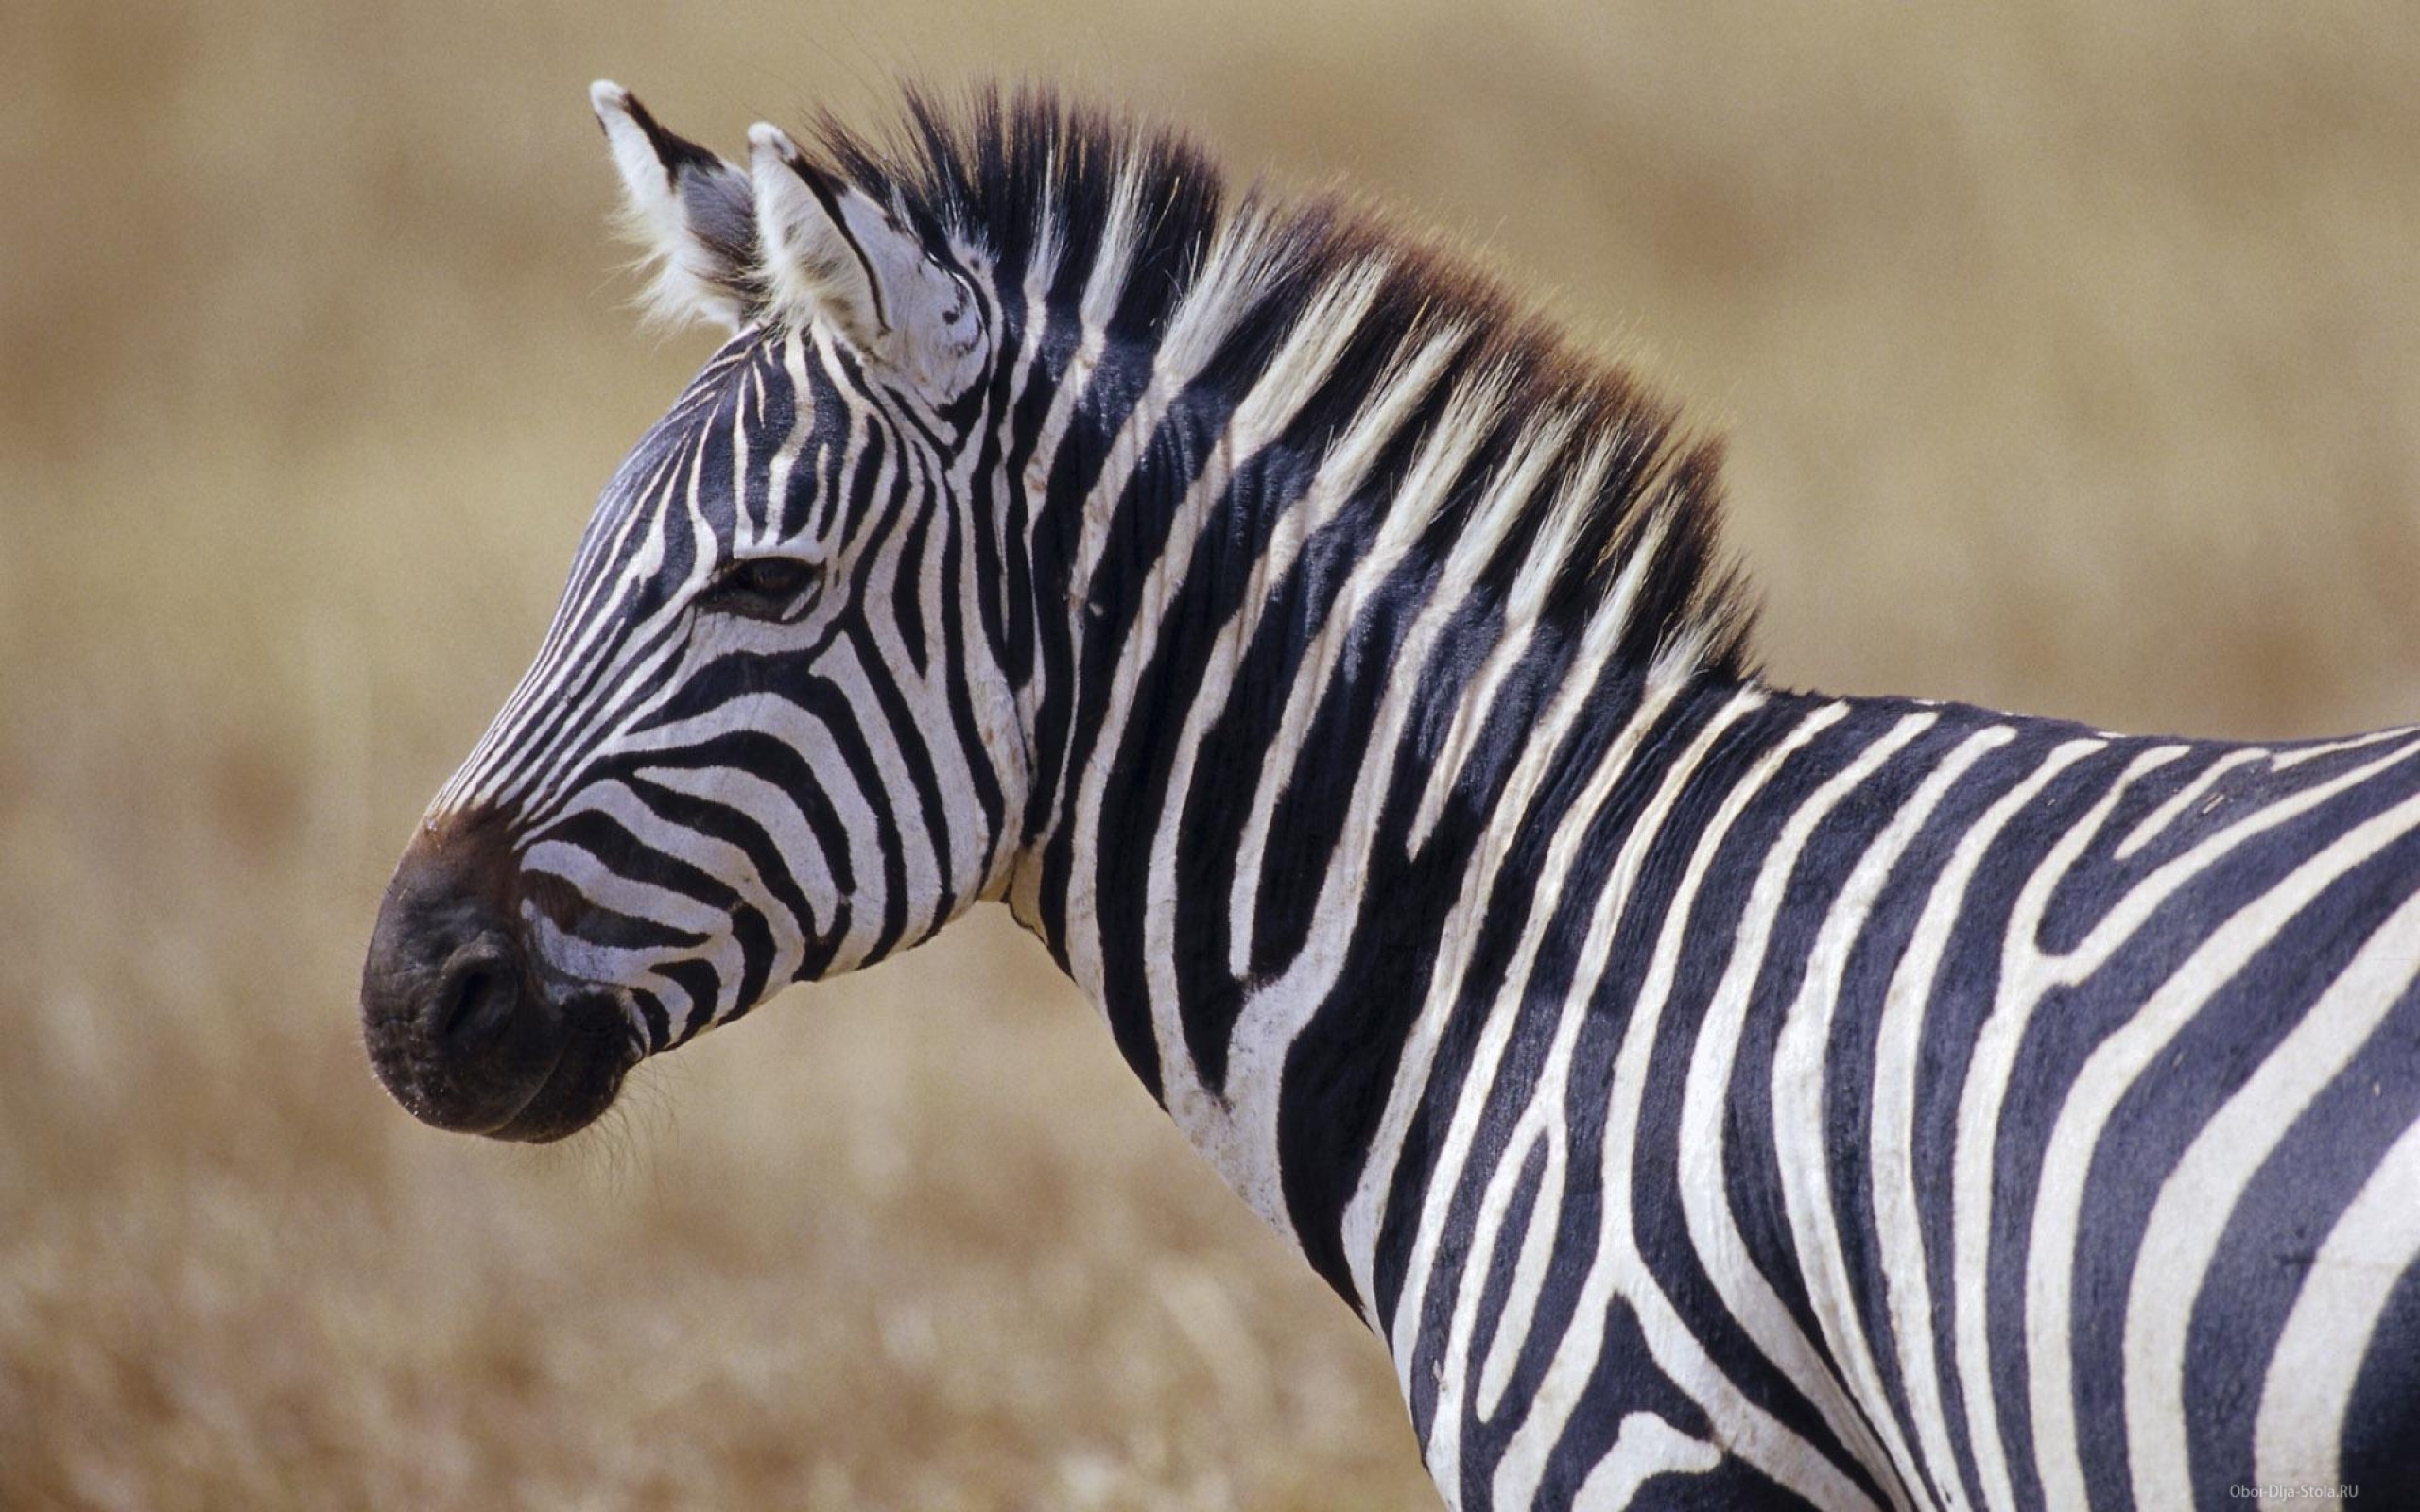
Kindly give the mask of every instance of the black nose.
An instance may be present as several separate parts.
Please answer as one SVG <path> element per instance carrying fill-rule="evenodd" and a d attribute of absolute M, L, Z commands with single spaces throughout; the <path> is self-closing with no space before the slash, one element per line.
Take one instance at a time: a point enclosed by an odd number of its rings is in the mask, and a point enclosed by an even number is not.
<path fill-rule="evenodd" d="M 365 1044 L 379 1079 L 406 1109 L 436 1127 L 520 1139 L 549 1139 L 589 1123 L 611 1101 L 629 1060 L 628 1037 L 610 1003 L 568 1001 L 549 991 L 534 971 L 510 912 L 512 863 L 493 826 L 459 821 L 423 832 L 406 851 L 389 888 L 365 962 L 361 996 Z"/>
<path fill-rule="evenodd" d="M 500 934 L 487 933 L 460 946 L 446 959 L 427 1002 L 426 1035 L 452 1056 L 473 1056 L 495 1042 L 511 1022 L 520 1005 L 519 967 L 509 943 Z"/>

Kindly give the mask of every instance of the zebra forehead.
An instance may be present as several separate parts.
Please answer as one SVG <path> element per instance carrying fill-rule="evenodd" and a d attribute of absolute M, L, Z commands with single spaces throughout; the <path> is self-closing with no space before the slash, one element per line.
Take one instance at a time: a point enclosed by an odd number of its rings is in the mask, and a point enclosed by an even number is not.
<path fill-rule="evenodd" d="M 793 473 L 813 464 L 818 440 L 838 440 L 846 424 L 845 406 L 832 402 L 833 377 L 826 365 L 802 351 L 810 339 L 804 333 L 756 327 L 734 336 L 635 444 L 600 495 L 576 554 L 573 579 L 627 571 L 634 559 L 646 556 L 658 575 L 678 577 L 700 563 L 699 547 L 708 541 L 726 548 L 786 540 L 813 524 L 805 499 L 795 497 Z"/>

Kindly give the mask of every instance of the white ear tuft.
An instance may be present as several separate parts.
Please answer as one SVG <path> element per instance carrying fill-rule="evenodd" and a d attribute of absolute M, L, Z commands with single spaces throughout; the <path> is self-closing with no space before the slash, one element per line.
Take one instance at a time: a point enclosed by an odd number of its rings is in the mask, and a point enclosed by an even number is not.
<path fill-rule="evenodd" d="M 765 285 L 774 310 L 801 321 L 821 319 L 868 358 L 936 396 L 954 396 L 972 381 L 981 361 L 984 333 L 980 311 L 969 288 L 930 256 L 922 243 L 872 198 L 809 161 L 785 132 L 761 122 L 750 130 L 756 223 Z"/>
<path fill-rule="evenodd" d="M 840 185 L 807 162 L 795 144 L 776 127 L 760 122 L 750 129 L 752 175 L 766 281 L 773 307 L 805 320 L 821 315 L 851 343 L 869 352 L 880 351 L 890 328 L 866 251 L 844 219 Z"/>
<path fill-rule="evenodd" d="M 651 315 L 678 321 L 703 318 L 735 329 L 748 322 L 759 301 L 752 196 L 747 175 L 728 161 L 663 129 L 631 94 L 617 84 L 601 79 L 590 86 L 590 101 L 604 130 L 625 189 L 624 215 L 627 228 L 657 268 L 647 298 Z"/>

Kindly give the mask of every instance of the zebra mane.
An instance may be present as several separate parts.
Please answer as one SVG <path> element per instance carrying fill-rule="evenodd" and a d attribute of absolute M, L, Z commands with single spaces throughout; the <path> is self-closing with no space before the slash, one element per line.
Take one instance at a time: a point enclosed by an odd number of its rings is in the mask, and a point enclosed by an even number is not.
<path fill-rule="evenodd" d="M 1087 325 L 1154 350 L 1185 339 L 1201 352 L 1194 381 L 1226 382 L 1239 395 L 1286 358 L 1297 323 L 1357 313 L 1341 338 L 1324 343 L 1283 430 L 1322 447 L 1341 445 L 1376 393 L 1421 369 L 1421 384 L 1368 476 L 1382 483 L 1422 478 L 1421 520 L 1398 524 L 1441 558 L 1459 546 L 1514 611 L 1594 632 L 1624 662 L 1747 676 L 1753 604 L 1719 542 L 1720 439 L 1682 428 L 1677 411 L 1625 367 L 1577 351 L 1553 325 L 1457 250 L 1399 228 L 1369 204 L 1338 193 L 1288 200 L 1253 182 L 1237 193 L 1195 142 L 1166 126 L 1070 102 L 1047 87 L 983 84 L 954 99 L 911 85 L 903 121 L 871 134 L 824 112 L 815 134 L 828 159 L 935 249 L 985 258 L 999 287 L 1042 291 L 1046 306 L 1082 311 Z"/>

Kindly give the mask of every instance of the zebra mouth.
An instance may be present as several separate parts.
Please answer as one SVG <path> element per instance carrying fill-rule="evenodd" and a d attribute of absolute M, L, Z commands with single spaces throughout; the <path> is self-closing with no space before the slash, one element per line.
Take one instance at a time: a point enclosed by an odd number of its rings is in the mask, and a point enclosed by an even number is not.
<path fill-rule="evenodd" d="M 481 1131 L 486 1137 L 531 1143 L 551 1143 L 577 1133 L 597 1120 L 613 1104 L 628 1073 L 637 1059 L 620 1005 L 602 993 L 566 1002 L 560 1008 L 564 1035 L 556 1061 L 521 1107 L 498 1125 Z"/>

